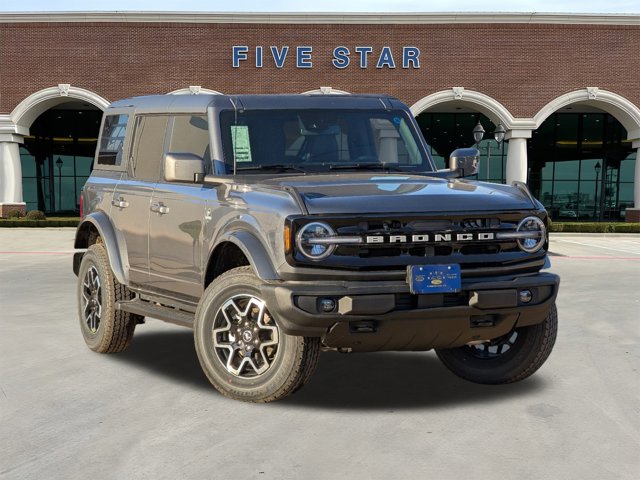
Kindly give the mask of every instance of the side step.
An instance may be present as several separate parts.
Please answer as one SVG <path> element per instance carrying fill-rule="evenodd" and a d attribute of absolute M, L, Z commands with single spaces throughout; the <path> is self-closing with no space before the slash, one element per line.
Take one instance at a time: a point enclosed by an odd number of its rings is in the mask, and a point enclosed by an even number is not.
<path fill-rule="evenodd" d="M 127 301 L 120 301 L 116 303 L 116 309 L 148 317 L 154 318 L 185 327 L 193 328 L 195 316 L 194 313 L 163 305 L 153 302 L 146 301 L 138 299 Z"/>

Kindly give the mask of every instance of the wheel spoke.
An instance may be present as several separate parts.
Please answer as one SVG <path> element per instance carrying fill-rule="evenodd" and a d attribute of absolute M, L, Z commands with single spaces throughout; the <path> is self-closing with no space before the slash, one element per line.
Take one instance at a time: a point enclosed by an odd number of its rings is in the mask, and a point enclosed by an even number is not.
<path fill-rule="evenodd" d="M 266 372 L 275 358 L 279 341 L 279 330 L 268 313 L 264 301 L 251 295 L 239 295 L 226 300 L 216 313 L 212 333 L 214 350 L 218 358 L 223 364 L 228 372 L 242 378 L 252 378 Z"/>
<path fill-rule="evenodd" d="M 475 358 L 488 359 L 496 358 L 509 352 L 517 342 L 518 338 L 518 330 L 513 330 L 513 331 L 501 337 L 486 343 L 466 347 Z"/>

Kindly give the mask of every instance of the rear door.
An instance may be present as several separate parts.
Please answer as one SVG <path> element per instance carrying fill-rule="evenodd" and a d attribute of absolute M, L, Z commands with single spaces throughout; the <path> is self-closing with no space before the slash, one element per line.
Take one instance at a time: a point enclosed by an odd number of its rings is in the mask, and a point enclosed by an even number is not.
<path fill-rule="evenodd" d="M 151 205 L 149 249 L 150 284 L 153 289 L 164 293 L 177 294 L 195 299 L 199 298 L 203 292 L 203 272 L 205 259 L 202 250 L 202 235 L 207 195 L 211 192 L 211 188 L 191 182 L 167 182 L 162 175 L 154 190 Z M 167 153 L 189 153 L 197 155 L 204 160 L 206 173 L 211 173 L 211 163 L 207 122 L 206 115 L 173 115 L 169 121 L 167 139 Z"/>
<path fill-rule="evenodd" d="M 126 245 L 126 254 L 123 259 L 128 265 L 130 283 L 146 286 L 149 280 L 148 243 L 149 221 L 152 194 L 159 179 L 161 162 L 164 150 L 165 132 L 169 116 L 137 115 L 135 121 L 127 169 L 115 189 L 112 202 L 111 217 L 121 239 L 120 245 Z"/>

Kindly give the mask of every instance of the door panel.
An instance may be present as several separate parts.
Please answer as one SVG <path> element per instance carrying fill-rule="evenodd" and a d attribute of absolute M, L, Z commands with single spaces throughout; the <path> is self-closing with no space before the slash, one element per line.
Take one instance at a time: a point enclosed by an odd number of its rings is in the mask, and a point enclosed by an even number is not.
<path fill-rule="evenodd" d="M 178 293 L 199 299 L 203 292 L 203 270 L 202 233 L 207 193 L 212 189 L 194 185 L 159 183 L 153 195 L 149 229 L 149 255 L 150 283 L 152 289 Z"/>

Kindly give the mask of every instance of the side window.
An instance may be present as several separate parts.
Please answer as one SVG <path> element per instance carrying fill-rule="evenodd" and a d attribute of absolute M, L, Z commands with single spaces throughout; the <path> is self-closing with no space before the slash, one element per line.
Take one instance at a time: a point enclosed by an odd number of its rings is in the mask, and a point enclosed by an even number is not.
<path fill-rule="evenodd" d="M 133 176 L 141 180 L 158 181 L 164 150 L 165 131 L 168 121 L 168 116 L 137 116 L 136 121 L 130 163 L 130 169 Z"/>
<path fill-rule="evenodd" d="M 99 165 L 118 166 L 122 165 L 123 148 L 127 124 L 129 116 L 126 114 L 120 114 L 118 115 L 108 115 L 105 117 L 98 154 L 98 158 L 97 162 Z"/>
<path fill-rule="evenodd" d="M 210 155 L 208 125 L 206 116 L 197 116 L 181 115 L 173 117 L 174 120 L 170 138 L 170 143 L 168 151 L 174 153 L 191 153 L 199 156 L 204 159 L 207 164 L 210 160 Z"/>

